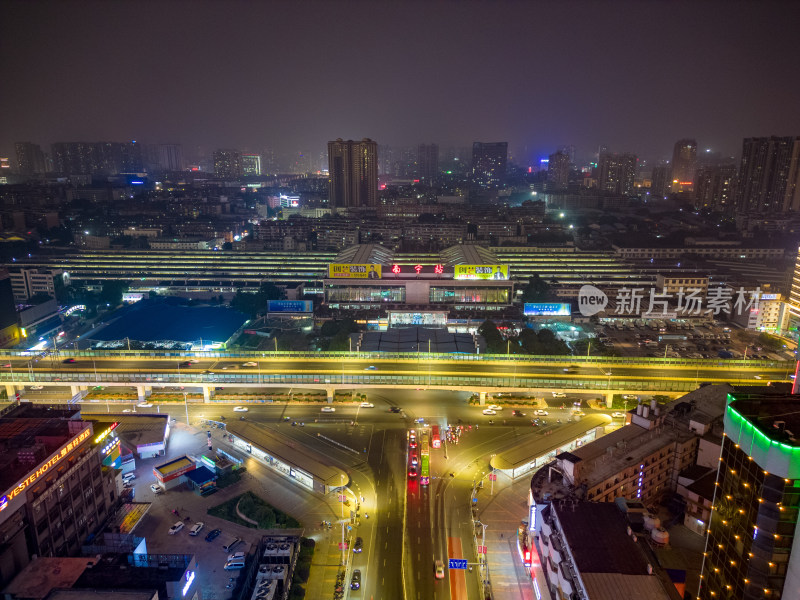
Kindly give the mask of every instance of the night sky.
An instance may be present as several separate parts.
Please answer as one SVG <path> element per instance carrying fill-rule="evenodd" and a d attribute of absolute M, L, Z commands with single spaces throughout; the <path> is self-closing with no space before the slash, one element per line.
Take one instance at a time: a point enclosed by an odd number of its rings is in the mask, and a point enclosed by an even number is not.
<path fill-rule="evenodd" d="M 743 136 L 800 135 L 800 79 L 798 75 L 800 8 L 795 2 L 416 2 L 62 2 L 0 1 L 0 156 L 13 156 L 13 141 L 55 142 L 100 140 L 183 143 L 189 155 L 194 146 L 321 152 L 327 139 L 368 137 L 395 146 L 437 141 L 442 146 L 469 146 L 474 141 L 507 141 L 517 162 L 524 165 L 564 144 L 575 144 L 579 157 L 587 157 L 601 144 L 648 158 L 669 158 L 676 139 L 694 136 L 700 146 L 739 156 Z"/>

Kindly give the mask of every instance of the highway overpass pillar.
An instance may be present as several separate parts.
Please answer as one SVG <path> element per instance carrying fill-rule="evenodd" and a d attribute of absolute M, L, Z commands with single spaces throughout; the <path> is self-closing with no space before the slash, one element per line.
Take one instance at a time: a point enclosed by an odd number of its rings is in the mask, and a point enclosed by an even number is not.
<path fill-rule="evenodd" d="M 614 394 L 610 392 L 606 393 L 605 394 L 605 398 L 606 408 L 611 409 L 612 407 Z"/>
<path fill-rule="evenodd" d="M 326 388 L 327 400 L 329 404 L 333 403 L 334 399 L 335 392 L 335 388 Z"/>
<path fill-rule="evenodd" d="M 479 392 L 479 402 L 480 406 L 484 406 L 486 401 L 487 396 L 487 392 L 483 391 Z"/>
<path fill-rule="evenodd" d="M 212 386 L 204 385 L 202 386 L 203 392 L 203 396 L 205 404 L 206 403 L 210 402 L 212 397 L 213 397 L 214 390 Z"/>
<path fill-rule="evenodd" d="M 81 391 L 81 386 L 75 385 L 71 385 L 70 387 L 70 391 L 73 398 Z"/>
<path fill-rule="evenodd" d="M 152 386 L 148 385 L 137 385 L 136 387 L 138 395 L 139 402 L 144 402 L 149 395 L 150 395 L 152 390 Z"/>
<path fill-rule="evenodd" d="M 17 386 L 13 384 L 5 384 L 5 388 L 8 400 L 13 400 L 18 389 L 22 389 L 22 386 Z"/>

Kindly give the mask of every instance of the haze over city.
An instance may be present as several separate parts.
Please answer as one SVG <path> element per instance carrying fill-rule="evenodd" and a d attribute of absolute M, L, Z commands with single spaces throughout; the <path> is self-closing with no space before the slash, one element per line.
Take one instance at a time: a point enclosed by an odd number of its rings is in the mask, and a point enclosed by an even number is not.
<path fill-rule="evenodd" d="M 800 130 L 800 81 L 793 77 L 797 12 L 792 2 L 405 2 L 233 2 L 10 2 L 4 3 L 0 29 L 3 93 L 0 97 L 0 154 L 12 155 L 14 141 L 23 139 L 42 144 L 74 140 L 142 141 L 197 146 L 319 154 L 328 139 L 368 137 L 395 147 L 425 142 L 467 147 L 475 140 L 506 140 L 515 163 L 526 167 L 563 144 L 575 145 L 578 157 L 590 157 L 600 146 L 650 159 L 670 158 L 673 140 L 687 136 L 724 155 L 738 156 L 742 137 L 785 134 Z"/>

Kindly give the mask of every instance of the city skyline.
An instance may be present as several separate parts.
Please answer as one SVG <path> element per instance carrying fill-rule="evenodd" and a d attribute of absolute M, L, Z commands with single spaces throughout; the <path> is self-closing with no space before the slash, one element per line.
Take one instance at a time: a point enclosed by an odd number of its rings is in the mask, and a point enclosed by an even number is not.
<path fill-rule="evenodd" d="M 116 4 L 97 11 L 94 3 L 46 3 L 9 3 L 4 13 L 0 49 L 17 58 L 2 65 L 6 91 L 0 102 L 0 154 L 13 157 L 14 141 L 31 141 L 42 145 L 71 140 L 141 140 L 153 143 L 180 143 L 187 150 L 201 144 L 213 149 L 317 151 L 330 139 L 375 139 L 378 143 L 399 147 L 434 141 L 441 146 L 469 146 L 477 140 L 508 140 L 510 156 L 522 166 L 547 156 L 563 145 L 575 145 L 579 157 L 592 155 L 601 145 L 616 153 L 629 152 L 646 159 L 669 158 L 676 139 L 697 139 L 699 154 L 708 147 L 725 155 L 739 155 L 742 138 L 797 135 L 800 118 L 792 108 L 800 98 L 800 84 L 784 75 L 790 66 L 792 21 L 784 3 L 703 4 L 607 3 L 526 4 L 442 3 L 435 5 L 239 4 L 226 11 L 223 25 L 220 3 L 170 3 L 155 14 L 151 5 Z M 355 61 L 361 66 L 355 71 L 339 67 Z"/>

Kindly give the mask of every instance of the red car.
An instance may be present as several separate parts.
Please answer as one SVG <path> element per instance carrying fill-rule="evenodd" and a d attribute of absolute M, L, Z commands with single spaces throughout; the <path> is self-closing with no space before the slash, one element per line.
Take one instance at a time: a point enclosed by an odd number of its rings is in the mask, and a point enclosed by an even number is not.
<path fill-rule="evenodd" d="M 409 468 L 408 475 L 409 477 L 413 478 L 417 477 L 417 471 L 416 467 L 413 467 L 413 466 Z"/>
<path fill-rule="evenodd" d="M 411 439 L 409 442 L 409 448 L 413 449 L 417 448 L 417 443 L 415 439 Z"/>

